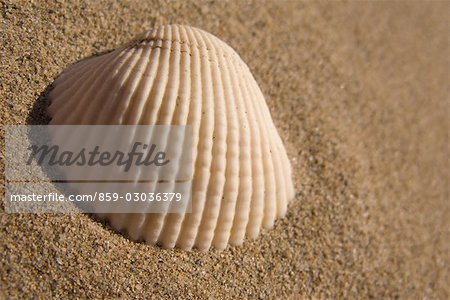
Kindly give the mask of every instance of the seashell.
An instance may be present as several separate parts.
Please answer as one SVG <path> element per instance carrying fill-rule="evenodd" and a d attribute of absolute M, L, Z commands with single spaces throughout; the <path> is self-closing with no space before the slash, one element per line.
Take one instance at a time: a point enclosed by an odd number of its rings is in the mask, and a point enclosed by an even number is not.
<path fill-rule="evenodd" d="M 253 239 L 258 236 L 262 228 L 273 228 L 275 219 L 285 215 L 288 203 L 294 196 L 290 164 L 282 141 L 274 125 L 263 95 L 248 67 L 231 47 L 211 34 L 189 26 L 169 25 L 152 29 L 117 50 L 76 63 L 63 72 L 54 83 L 54 88 L 49 95 L 50 104 L 48 111 L 52 119 L 50 124 L 129 124 L 152 125 L 157 124 L 192 125 L 194 170 L 192 189 L 192 213 L 105 214 L 104 216 L 116 230 L 126 231 L 132 240 L 141 240 L 167 248 L 179 247 L 188 250 L 194 247 L 204 251 L 212 247 L 223 250 L 228 244 L 241 245 L 246 237 Z"/>

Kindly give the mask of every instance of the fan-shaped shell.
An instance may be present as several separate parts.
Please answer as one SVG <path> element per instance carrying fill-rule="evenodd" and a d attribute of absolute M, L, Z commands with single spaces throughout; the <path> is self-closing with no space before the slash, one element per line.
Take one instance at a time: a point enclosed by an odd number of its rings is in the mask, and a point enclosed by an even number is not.
<path fill-rule="evenodd" d="M 104 216 L 117 230 L 126 230 L 132 239 L 139 240 L 169 248 L 176 246 L 185 249 L 197 248 L 205 251 L 212 246 L 223 250 L 228 244 L 237 245 L 242 243 L 245 237 L 256 238 L 262 228 L 272 228 L 275 218 L 284 216 L 288 201 L 295 196 L 291 178 L 291 168 L 284 146 L 274 125 L 263 95 L 249 69 L 233 49 L 213 35 L 189 26 L 169 25 L 155 28 L 115 51 L 82 61 L 65 70 L 54 84 L 54 88 L 49 95 L 51 124 L 134 124 L 151 125 L 155 124 L 192 125 L 193 139 L 194 175 L 192 189 L 192 213 L 180 214 L 108 214 Z"/>

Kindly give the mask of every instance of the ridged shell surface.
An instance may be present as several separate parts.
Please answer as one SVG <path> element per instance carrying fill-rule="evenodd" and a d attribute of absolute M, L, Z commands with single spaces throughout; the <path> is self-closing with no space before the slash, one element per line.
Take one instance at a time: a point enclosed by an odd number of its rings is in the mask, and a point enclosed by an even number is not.
<path fill-rule="evenodd" d="M 231 47 L 211 34 L 189 26 L 169 25 L 152 29 L 117 50 L 76 63 L 63 72 L 54 83 L 54 88 L 49 95 L 50 102 L 49 113 L 52 118 L 50 124 L 122 125 L 192 125 L 194 172 L 192 186 L 192 213 L 103 214 L 115 230 L 126 231 L 132 240 L 141 240 L 167 248 L 179 247 L 188 250 L 194 247 L 204 251 L 212 247 L 223 250 L 228 244 L 239 245 L 247 238 L 256 238 L 262 228 L 271 228 L 276 218 L 284 216 L 287 208 L 288 201 L 294 197 L 290 163 L 281 139 L 274 125 L 263 95 L 248 67 Z"/>

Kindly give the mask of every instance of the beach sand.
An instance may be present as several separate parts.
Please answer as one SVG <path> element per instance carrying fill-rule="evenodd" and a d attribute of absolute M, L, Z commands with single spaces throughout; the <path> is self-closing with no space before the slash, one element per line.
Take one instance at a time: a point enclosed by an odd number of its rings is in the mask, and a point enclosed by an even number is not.
<path fill-rule="evenodd" d="M 250 67 L 265 96 L 292 163 L 297 194 L 285 218 L 277 221 L 274 229 L 263 233 L 258 239 L 221 252 L 214 250 L 205 253 L 168 250 L 132 242 L 87 215 L 21 214 L 0 214 L 0 298 L 25 296 L 96 298 L 147 298 L 151 296 L 166 298 L 359 298 L 448 299 L 450 276 L 449 130 L 449 2 L 429 1 L 364 2 L 262 1 L 119 1 L 66 2 L 62 1 L 1 1 L 0 106 L 2 124 L 46 124 L 45 103 L 41 95 L 64 68 L 83 58 L 113 49 L 154 25 L 172 23 L 187 24 L 207 30 L 230 44 Z M 0 172 L 4 174 L 3 158 Z"/>

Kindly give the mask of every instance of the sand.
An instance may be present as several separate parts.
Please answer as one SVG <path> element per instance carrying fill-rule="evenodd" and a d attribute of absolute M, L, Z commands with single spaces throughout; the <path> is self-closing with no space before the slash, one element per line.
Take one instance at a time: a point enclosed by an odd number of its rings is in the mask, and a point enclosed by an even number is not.
<path fill-rule="evenodd" d="M 293 166 L 297 195 L 289 207 L 287 216 L 256 240 L 219 252 L 214 250 L 204 253 L 162 249 L 132 242 L 86 215 L 53 215 L 1 214 L 0 271 L 0 297 L 30 297 L 129 298 L 133 297 L 192 298 L 404 298 L 448 299 L 450 277 L 449 130 L 449 2 L 428 1 L 418 2 L 208 1 L 193 2 L 99 1 L 81 2 L 1 1 L 0 106 L 2 124 L 46 124 L 45 103 L 41 95 L 64 68 L 82 58 L 115 48 L 140 32 L 157 24 L 178 23 L 191 25 L 207 30 L 229 43 L 248 64 L 266 97 L 275 122 L 285 143 Z"/>

